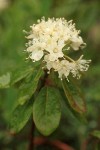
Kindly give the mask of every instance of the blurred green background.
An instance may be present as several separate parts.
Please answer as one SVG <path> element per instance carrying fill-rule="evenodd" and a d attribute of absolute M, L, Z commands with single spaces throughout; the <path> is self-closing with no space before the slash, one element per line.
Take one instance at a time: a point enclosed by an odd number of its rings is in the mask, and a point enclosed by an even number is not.
<path fill-rule="evenodd" d="M 96 138 L 91 136 L 91 132 L 95 130 L 100 130 L 100 0 L 0 0 L 0 60 L 0 75 L 21 65 L 25 63 L 25 55 L 23 51 L 25 48 L 25 44 L 26 40 L 24 35 L 23 30 L 29 30 L 29 26 L 36 22 L 36 20 L 41 18 L 42 16 L 49 17 L 64 17 L 68 20 L 73 20 L 76 24 L 76 28 L 82 30 L 81 35 L 86 43 L 87 43 L 87 47 L 83 51 L 86 59 L 91 59 L 92 61 L 89 70 L 86 74 L 81 81 L 82 88 L 85 95 L 87 106 L 87 113 L 88 123 L 79 122 L 64 105 L 63 113 L 61 122 L 59 128 L 48 138 L 53 139 L 58 139 L 70 145 L 77 150 L 100 150 L 100 141 Z M 28 145 L 28 138 L 27 138 L 30 126 L 29 122 L 26 128 L 18 135 L 12 135 L 9 130 L 8 123 L 9 125 L 9 116 L 14 104 L 16 99 L 17 91 L 14 87 L 9 89 L 3 90 L 0 91 L 0 150 L 20 150 L 27 149 Z M 36 150 L 56 150 L 56 149 L 48 145 L 44 145 L 40 147 L 36 147 Z M 36 136 L 40 135 L 36 129 Z"/>

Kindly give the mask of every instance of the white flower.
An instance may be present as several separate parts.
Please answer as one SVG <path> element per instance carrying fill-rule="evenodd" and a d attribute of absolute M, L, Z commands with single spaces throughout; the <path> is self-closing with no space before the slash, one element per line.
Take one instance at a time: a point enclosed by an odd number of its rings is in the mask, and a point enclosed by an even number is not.
<path fill-rule="evenodd" d="M 72 21 L 67 21 L 63 18 L 56 19 L 52 18 L 52 19 L 49 18 L 46 22 L 44 18 L 36 24 L 33 24 L 33 26 L 31 26 L 31 30 L 27 39 L 29 39 L 27 51 L 30 52 L 32 52 L 39 47 L 41 50 L 42 51 L 46 50 L 45 51 L 50 54 L 50 59 L 53 60 L 54 60 L 54 57 L 56 61 L 59 58 L 63 57 L 63 55 L 62 51 L 65 45 L 66 46 L 71 47 L 75 50 L 78 50 L 80 46 L 84 43 L 82 39 L 79 35 L 79 31 L 75 29 L 75 24 L 72 24 Z M 68 44 L 70 40 L 71 44 Z M 36 60 L 38 59 L 33 59 Z"/>
<path fill-rule="evenodd" d="M 59 76 L 59 78 L 63 79 L 61 78 L 66 77 L 67 78 L 70 72 L 71 68 L 70 62 L 66 60 L 63 60 L 59 61 L 61 60 L 54 61 L 50 61 L 48 60 L 48 56 L 45 57 L 46 64 L 47 70 L 48 68 L 49 72 L 52 67 L 54 70 L 54 71 L 58 72 Z"/>
<path fill-rule="evenodd" d="M 62 79 L 63 75 L 64 76 L 67 78 L 70 72 L 70 68 L 71 70 L 69 61 L 65 60 L 63 60 L 59 62 L 60 64 L 60 68 L 59 66 L 56 70 L 58 71 L 59 77 L 60 78 Z"/>
<path fill-rule="evenodd" d="M 80 76 L 80 72 L 87 71 L 89 66 L 90 60 L 85 60 L 81 58 L 84 56 L 82 56 L 76 61 L 72 60 L 71 58 L 66 55 L 66 58 L 64 53 L 67 53 L 67 50 L 70 50 L 71 47 L 74 50 L 79 50 L 85 43 L 84 44 L 82 37 L 78 34 L 80 34 L 80 31 L 75 29 L 75 24 L 72 23 L 72 20 L 70 21 L 65 20 L 64 18 L 60 18 L 54 19 L 55 18 L 50 19 L 50 17 L 46 22 L 45 18 L 40 19 L 42 20 L 38 20 L 37 24 L 33 24 L 31 27 L 31 32 L 30 30 L 28 37 L 27 35 L 28 43 L 26 44 L 27 48 L 26 50 L 29 54 L 29 56 L 34 62 L 37 61 L 38 61 L 43 58 L 44 63 L 45 61 L 45 66 L 50 73 L 51 68 L 52 69 L 57 72 L 58 72 L 59 78 L 67 77 L 67 80 L 70 73 L 75 77 L 79 78 Z"/>
<path fill-rule="evenodd" d="M 31 53 L 30 58 L 34 61 L 38 61 L 42 58 L 43 54 L 43 51 L 39 50 L 35 50 Z"/>
<path fill-rule="evenodd" d="M 76 61 L 72 63 L 72 65 L 71 69 L 72 67 L 71 72 L 72 73 L 74 78 L 75 77 L 77 76 L 77 78 L 80 78 L 81 74 L 80 72 L 82 72 L 87 71 L 89 67 L 89 62 L 90 64 L 91 60 L 85 60 L 81 58 L 83 58 L 83 54 L 81 57 L 80 55 L 80 58 Z"/>
<path fill-rule="evenodd" d="M 76 62 L 77 69 L 80 71 L 87 71 L 89 67 L 89 62 L 90 64 L 91 60 L 86 60 L 82 59 L 83 57 L 83 55 L 81 56 L 80 57 Z"/>
<path fill-rule="evenodd" d="M 72 44 L 71 42 L 71 47 L 75 50 L 79 50 L 80 46 L 85 45 L 85 43 L 84 43 L 82 38 L 80 36 L 78 37 L 72 37 L 71 40 Z"/>

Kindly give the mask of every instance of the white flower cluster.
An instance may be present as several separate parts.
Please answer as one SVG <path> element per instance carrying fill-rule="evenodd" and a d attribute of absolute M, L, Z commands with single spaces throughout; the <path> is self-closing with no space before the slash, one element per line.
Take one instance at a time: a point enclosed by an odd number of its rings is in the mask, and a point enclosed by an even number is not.
<path fill-rule="evenodd" d="M 73 21 L 67 21 L 63 18 L 59 18 L 55 19 L 54 18 L 50 19 L 50 17 L 46 22 L 45 18 L 40 19 L 42 20 L 38 20 L 37 24 L 33 24 L 33 26 L 31 26 L 31 30 L 27 38 L 29 40 L 27 44 L 26 43 L 27 49 L 26 51 L 30 53 L 29 57 L 34 61 L 32 62 L 38 61 L 42 58 L 45 63 L 46 67 L 49 71 L 53 68 L 55 72 L 56 70 L 60 76 L 58 77 L 62 79 L 63 75 L 64 77 L 65 75 L 66 79 L 71 72 L 73 76 L 79 78 L 80 76 L 80 72 L 83 71 L 87 71 L 87 70 L 89 66 L 90 60 L 86 60 L 82 59 L 83 55 L 76 61 L 72 60 L 71 58 L 64 54 L 64 51 L 66 51 L 70 49 L 71 48 L 74 50 L 79 50 L 79 48 L 84 46 L 85 44 L 79 34 L 81 32 L 78 30 L 76 30 L 75 26 L 76 25 L 71 22 Z"/>

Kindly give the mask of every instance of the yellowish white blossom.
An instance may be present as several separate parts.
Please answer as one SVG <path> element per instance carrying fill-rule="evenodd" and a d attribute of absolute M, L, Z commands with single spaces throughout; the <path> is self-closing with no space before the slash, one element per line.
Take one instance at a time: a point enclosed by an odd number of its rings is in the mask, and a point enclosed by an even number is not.
<path fill-rule="evenodd" d="M 82 37 L 80 35 L 80 30 L 76 30 L 75 26 L 76 25 L 71 22 L 73 21 L 68 21 L 63 18 L 56 18 L 58 19 L 50 18 L 52 19 L 49 18 L 46 22 L 45 18 L 40 19 L 42 20 L 38 20 L 37 24 L 33 24 L 31 27 L 31 31 L 30 31 L 28 36 L 27 37 L 28 40 L 26 52 L 30 53 L 29 56 L 33 61 L 33 62 L 38 61 L 43 58 L 46 68 L 50 71 L 53 67 L 54 71 L 58 72 L 59 78 L 63 79 L 62 78 L 64 75 L 67 79 L 70 73 L 75 77 L 79 78 L 80 76 L 80 72 L 87 71 L 89 66 L 90 60 L 86 60 L 82 59 L 83 55 L 76 61 L 73 60 L 69 57 L 66 55 L 65 57 L 64 51 L 66 51 L 70 49 L 77 50 L 78 50 L 84 46 L 85 44 L 83 41 Z M 66 50 L 65 48 L 66 46 Z"/>
<path fill-rule="evenodd" d="M 46 66 L 49 71 L 53 68 L 55 72 L 56 71 L 57 71 L 59 75 L 59 78 L 63 79 L 62 78 L 64 75 L 67 79 L 69 77 L 67 76 L 71 73 L 73 77 L 77 77 L 77 79 L 80 78 L 81 74 L 81 72 L 87 71 L 89 67 L 89 62 L 90 64 L 91 60 L 86 60 L 82 59 L 83 55 L 76 61 L 70 62 L 69 61 L 64 59 L 62 60 L 53 61 L 49 61 L 47 54 L 44 58 L 45 63 L 46 61 Z"/>
<path fill-rule="evenodd" d="M 87 71 L 89 67 L 89 63 L 92 61 L 90 60 L 81 59 L 83 58 L 83 54 L 77 61 L 72 62 L 71 70 L 69 71 L 72 73 L 73 77 L 75 77 L 80 78 L 81 74 L 81 72 Z"/>

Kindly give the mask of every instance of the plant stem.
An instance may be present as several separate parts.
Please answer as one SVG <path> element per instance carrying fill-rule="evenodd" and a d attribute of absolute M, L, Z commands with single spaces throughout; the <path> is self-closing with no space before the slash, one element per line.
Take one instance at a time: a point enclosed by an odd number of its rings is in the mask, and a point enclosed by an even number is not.
<path fill-rule="evenodd" d="M 64 55 L 66 59 L 71 60 L 69 61 L 74 62 L 74 60 L 69 57 L 70 56 Z"/>
<path fill-rule="evenodd" d="M 34 130 L 35 126 L 33 121 L 32 119 L 31 131 L 30 129 L 29 138 L 29 146 L 28 150 L 33 150 L 34 148 L 34 143 L 33 145 L 34 137 Z"/>

